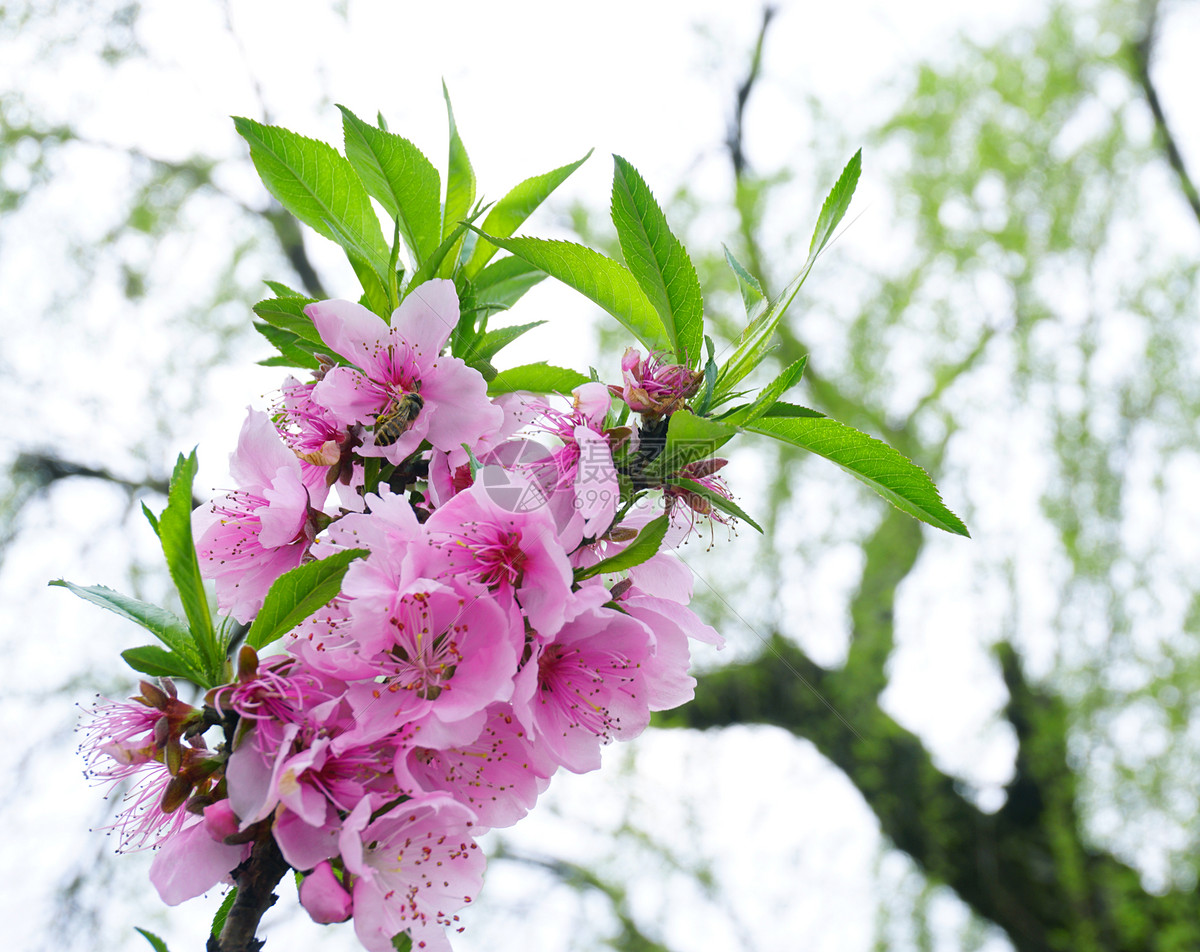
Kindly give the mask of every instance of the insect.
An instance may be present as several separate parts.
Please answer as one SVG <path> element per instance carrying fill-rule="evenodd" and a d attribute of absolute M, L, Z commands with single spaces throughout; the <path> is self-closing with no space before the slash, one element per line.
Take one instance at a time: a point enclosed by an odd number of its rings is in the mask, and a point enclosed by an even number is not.
<path fill-rule="evenodd" d="M 413 426 L 424 405 L 424 399 L 416 392 L 406 394 L 398 400 L 394 400 L 385 411 L 377 415 L 374 427 L 374 437 L 376 445 L 389 446 L 393 444 Z"/>

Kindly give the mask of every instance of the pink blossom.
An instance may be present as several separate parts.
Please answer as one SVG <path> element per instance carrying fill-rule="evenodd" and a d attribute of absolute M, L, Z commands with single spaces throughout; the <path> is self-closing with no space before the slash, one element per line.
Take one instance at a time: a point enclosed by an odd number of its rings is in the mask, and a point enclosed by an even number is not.
<path fill-rule="evenodd" d="M 574 577 L 567 554 L 558 540 L 553 516 L 544 508 L 514 513 L 496 504 L 485 485 L 477 485 L 456 496 L 429 518 L 424 526 L 429 560 L 441 575 L 466 578 L 481 583 L 501 598 L 515 597 L 534 628 L 550 636 L 564 623 Z"/>
<path fill-rule="evenodd" d="M 379 445 L 372 431 L 358 451 L 362 456 L 380 456 L 397 465 L 427 440 L 434 448 L 447 451 L 464 443 L 471 445 L 500 428 L 504 414 L 488 400 L 484 378 L 457 358 L 440 354 L 459 318 L 458 301 L 451 281 L 439 280 L 424 283 L 412 291 L 392 316 L 391 326 L 359 304 L 334 300 L 308 305 L 306 312 L 329 347 L 356 367 L 339 366 L 329 370 L 313 390 L 312 400 L 330 410 L 341 423 L 371 425 L 403 404 L 410 395 L 418 394 L 423 402 L 408 429 L 389 445 Z"/>
<path fill-rule="evenodd" d="M 506 611 L 480 587 L 469 589 L 459 582 L 452 586 L 429 579 L 418 579 L 388 597 L 376 599 L 356 598 L 350 605 L 350 630 L 361 647 L 361 660 L 369 664 L 372 680 L 354 684 L 346 694 L 363 728 L 385 734 L 426 716 L 447 725 L 475 716 L 493 702 L 510 698 L 523 632 L 514 612 Z"/>
<path fill-rule="evenodd" d="M 192 822 L 163 844 L 156 854 L 150 868 L 150 879 L 164 903 L 174 906 L 202 894 L 219 882 L 231 882 L 230 873 L 250 854 L 251 844 L 229 845 L 214 838 L 206 823 L 201 818 L 184 813 Z"/>
<path fill-rule="evenodd" d="M 540 757 L 507 705 L 492 705 L 486 724 L 476 739 L 466 744 L 439 750 L 425 746 L 403 747 L 396 752 L 395 771 L 401 789 L 411 795 L 445 790 L 477 814 L 479 831 L 510 826 L 526 815 L 546 785 L 557 765 Z"/>
<path fill-rule="evenodd" d="M 426 794 L 407 800 L 371 822 L 369 806 L 364 800 L 346 819 L 339 843 L 346 869 L 353 874 L 353 909 L 356 935 L 369 952 L 391 952 L 393 936 L 403 931 L 411 934 L 414 949 L 449 952 L 450 946 L 443 927 L 458 925 L 457 910 L 470 903 L 481 886 L 485 859 L 472 838 L 474 817 L 469 809 L 446 794 Z"/>
<path fill-rule="evenodd" d="M 654 648 L 654 638 L 642 623 L 618 611 L 602 608 L 587 611 L 565 625 L 549 643 L 534 646 L 534 654 L 519 673 L 513 707 L 535 742 L 568 769 L 579 774 L 600 767 L 600 744 L 636 736 L 648 725 L 650 711 L 643 667 Z"/>
<path fill-rule="evenodd" d="M 282 574 L 302 563 L 316 534 L 315 514 L 328 494 L 321 473 L 305 474 L 298 458 L 282 443 L 267 414 L 250 410 L 242 429 L 237 449 L 230 457 L 230 470 L 239 489 L 215 500 L 196 511 L 197 547 L 203 576 L 214 579 L 220 608 L 245 623 L 255 616 L 271 584 Z"/>

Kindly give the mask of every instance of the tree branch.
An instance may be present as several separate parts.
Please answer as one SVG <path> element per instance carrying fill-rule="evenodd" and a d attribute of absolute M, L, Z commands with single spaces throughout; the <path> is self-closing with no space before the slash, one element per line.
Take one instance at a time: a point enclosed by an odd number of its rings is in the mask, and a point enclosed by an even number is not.
<path fill-rule="evenodd" d="M 254 936 L 263 914 L 278 900 L 273 890 L 290 867 L 282 855 L 271 833 L 268 829 L 255 843 L 248 859 L 233 871 L 238 893 L 219 937 L 210 936 L 207 945 L 207 952 L 259 952 L 265 943 Z"/>
<path fill-rule="evenodd" d="M 1196 219 L 1200 224 L 1200 192 L 1188 173 L 1185 162 L 1169 125 L 1150 72 L 1154 46 L 1157 38 L 1158 20 L 1158 0 L 1145 0 L 1144 5 L 1146 12 L 1143 35 L 1131 48 L 1135 74 L 1153 115 L 1156 127 L 1169 163 L 1175 172 L 1181 189 Z"/>

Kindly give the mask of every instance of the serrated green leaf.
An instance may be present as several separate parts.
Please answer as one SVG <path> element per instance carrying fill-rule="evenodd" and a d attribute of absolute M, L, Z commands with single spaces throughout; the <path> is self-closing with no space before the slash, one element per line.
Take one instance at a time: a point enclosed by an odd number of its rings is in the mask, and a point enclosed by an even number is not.
<path fill-rule="evenodd" d="M 504 237 L 509 237 L 550 194 L 592 155 L 592 149 L 581 159 L 538 176 L 526 179 L 511 190 L 493 207 L 482 224 L 482 229 L 486 232 Z M 480 238 L 463 269 L 464 276 L 470 279 L 479 273 L 497 251 L 497 246 Z"/>
<path fill-rule="evenodd" d="M 793 417 L 816 418 L 825 418 L 826 414 L 803 406 L 782 402 L 777 402 L 766 411 L 762 416 L 772 418 L 789 418 Z"/>
<path fill-rule="evenodd" d="M 575 388 L 589 381 L 589 377 L 575 370 L 549 365 L 544 361 L 520 366 L 499 372 L 488 384 L 488 396 L 494 396 L 515 391 L 529 391 L 537 393 L 557 393 L 568 394 Z"/>
<path fill-rule="evenodd" d="M 569 242 L 520 237 L 516 238 L 503 238 L 479 232 L 482 236 L 578 291 L 608 312 L 650 350 L 669 351 L 673 349 L 659 315 L 631 273 L 620 263 L 584 246 Z"/>
<path fill-rule="evenodd" d="M 265 185 L 285 209 L 322 236 L 334 241 L 369 264 L 378 273 L 385 273 L 389 256 L 389 248 L 366 189 L 348 160 L 329 145 L 279 127 L 263 125 L 246 118 L 234 118 L 235 127 L 250 146 L 251 158 Z"/>
<path fill-rule="evenodd" d="M 602 574 L 623 571 L 648 561 L 659 551 L 669 526 L 669 517 L 663 514 L 643 526 L 634 540 L 617 554 L 605 559 L 590 567 L 575 570 L 575 580 L 580 581 Z"/>
<path fill-rule="evenodd" d="M 210 934 L 215 937 L 219 937 L 224 927 L 231 909 L 237 897 L 238 890 L 235 885 L 226 895 L 223 899 L 214 916 L 210 930 Z"/>
<path fill-rule="evenodd" d="M 727 497 L 696 480 L 685 478 L 676 478 L 667 480 L 669 484 L 678 486 L 705 499 L 714 507 L 747 523 L 761 533 L 764 533 L 762 527 L 734 502 Z"/>
<path fill-rule="evenodd" d="M 764 359 L 771 348 L 771 342 L 780 321 L 812 269 L 813 265 L 848 208 L 861 170 L 861 149 L 849 161 L 823 204 L 814 233 L 808 258 L 800 272 L 781 294 L 754 316 L 738 340 L 733 354 L 721 369 L 716 388 L 717 399 L 727 394 Z"/>
<path fill-rule="evenodd" d="M 824 417 L 780 417 L 764 416 L 754 421 L 746 429 L 798 446 L 832 461 L 865 483 L 898 508 L 931 525 L 955 534 L 970 536 L 966 527 L 943 503 L 936 487 L 924 470 L 886 444 L 846 425 Z"/>
<path fill-rule="evenodd" d="M 178 591 L 200 660 L 202 671 L 211 686 L 219 682 L 224 661 L 223 652 L 217 643 L 191 529 L 192 487 L 197 467 L 196 450 L 187 457 L 179 455 L 170 482 L 167 507 L 159 517 L 160 539 L 171 577 Z"/>
<path fill-rule="evenodd" d="M 417 268 L 436 249 L 442 237 L 441 180 L 438 171 L 422 152 L 409 140 L 363 122 L 345 107 L 338 105 L 342 113 L 347 158 L 361 178 L 367 190 L 399 224 L 401 233 Z"/>
<path fill-rule="evenodd" d="M 736 277 L 747 314 L 748 321 L 752 321 L 760 315 L 762 311 L 767 305 L 766 296 L 759 280 L 741 265 L 726 246 L 722 245 L 726 261 Z"/>
<path fill-rule="evenodd" d="M 337 593 L 351 561 L 369 554 L 365 549 L 352 549 L 339 552 L 327 558 L 306 563 L 281 575 L 268 590 L 262 607 L 251 626 L 246 638 L 246 643 L 258 650 L 275 641 L 329 602 Z"/>
<path fill-rule="evenodd" d="M 183 678 L 198 684 L 204 684 L 205 679 L 195 667 L 180 656 L 155 645 L 147 645 L 121 651 L 121 656 L 132 669 L 156 677 Z"/>
<path fill-rule="evenodd" d="M 62 579 L 51 581 L 50 586 L 63 587 L 79 597 L 134 622 L 151 633 L 174 652 L 195 658 L 193 645 L 186 622 L 173 612 L 155 605 L 122 594 L 103 586 L 80 586 Z"/>
<path fill-rule="evenodd" d="M 135 931 L 144 937 L 154 950 L 154 952 L 169 952 L 168 948 L 164 940 L 152 933 L 139 927 L 134 927 Z"/>
<path fill-rule="evenodd" d="M 279 357 L 267 358 L 272 363 L 259 362 L 271 366 L 290 366 L 316 370 L 319 366 L 319 361 L 313 354 L 313 350 L 318 346 L 299 337 L 295 334 L 281 328 L 260 322 L 253 322 L 253 326 L 279 353 Z"/>
<path fill-rule="evenodd" d="M 287 296 L 265 299 L 255 304 L 252 308 L 255 314 L 268 324 L 290 333 L 318 347 L 328 348 L 321 338 L 315 326 L 304 310 L 307 305 L 314 303 L 314 299 L 302 296 Z"/>
<path fill-rule="evenodd" d="M 720 417 L 721 422 L 736 426 L 743 426 L 764 415 L 777 403 L 780 397 L 801 379 L 808 358 L 804 356 L 792 364 L 764 389 L 752 403 L 732 410 Z"/>
<path fill-rule="evenodd" d="M 297 291 L 280 282 L 265 279 L 264 284 L 278 297 L 303 297 L 302 292 Z"/>
<path fill-rule="evenodd" d="M 700 285 L 693 265 L 683 246 L 671 232 L 664 215 L 648 186 L 634 167 L 621 157 L 614 155 L 615 167 L 611 203 L 611 215 L 627 266 L 659 315 L 677 361 L 689 367 L 696 367 L 701 359 L 703 332 L 703 301 Z"/>
<path fill-rule="evenodd" d="M 499 351 L 531 329 L 546 323 L 546 321 L 537 321 L 524 324 L 495 329 L 487 332 L 469 344 L 464 354 L 460 355 L 466 364 L 480 371 L 487 381 L 493 380 L 498 371 L 491 365 L 491 360 Z"/>
<path fill-rule="evenodd" d="M 468 217 L 474 204 L 476 195 L 476 182 L 475 175 L 464 145 L 459 134 L 448 91 L 443 81 L 443 92 L 446 103 L 449 126 L 449 146 L 446 197 L 443 216 L 442 233 L 443 239 L 450 236 L 459 223 Z M 454 244 L 451 251 L 444 259 L 438 273 L 443 277 L 450 277 L 456 267 L 461 237 Z"/>

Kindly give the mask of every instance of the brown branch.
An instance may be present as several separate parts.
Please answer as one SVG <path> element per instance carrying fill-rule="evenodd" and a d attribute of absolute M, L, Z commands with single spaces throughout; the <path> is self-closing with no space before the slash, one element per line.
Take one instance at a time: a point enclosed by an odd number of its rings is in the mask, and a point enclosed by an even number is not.
<path fill-rule="evenodd" d="M 747 76 L 737 90 L 734 114 L 726 141 L 736 177 L 741 177 L 746 166 L 744 146 L 744 112 L 751 93 L 760 75 L 765 38 L 771 21 L 777 12 L 775 7 L 768 5 L 763 8 L 761 25 Z"/>
<path fill-rule="evenodd" d="M 1152 113 L 1168 162 L 1176 174 L 1181 190 L 1195 217 L 1200 223 L 1200 191 L 1188 173 L 1185 162 L 1170 127 L 1151 75 L 1151 65 L 1158 27 L 1158 0 L 1147 0 L 1144 4 L 1146 12 L 1143 34 L 1140 40 L 1131 46 L 1134 70 Z"/>
<path fill-rule="evenodd" d="M 238 893 L 219 937 L 210 936 L 207 945 L 207 952 L 259 952 L 265 943 L 254 936 L 262 916 L 278 900 L 273 890 L 290 867 L 282 855 L 272 835 L 267 831 L 254 845 L 250 857 L 233 871 Z"/>

